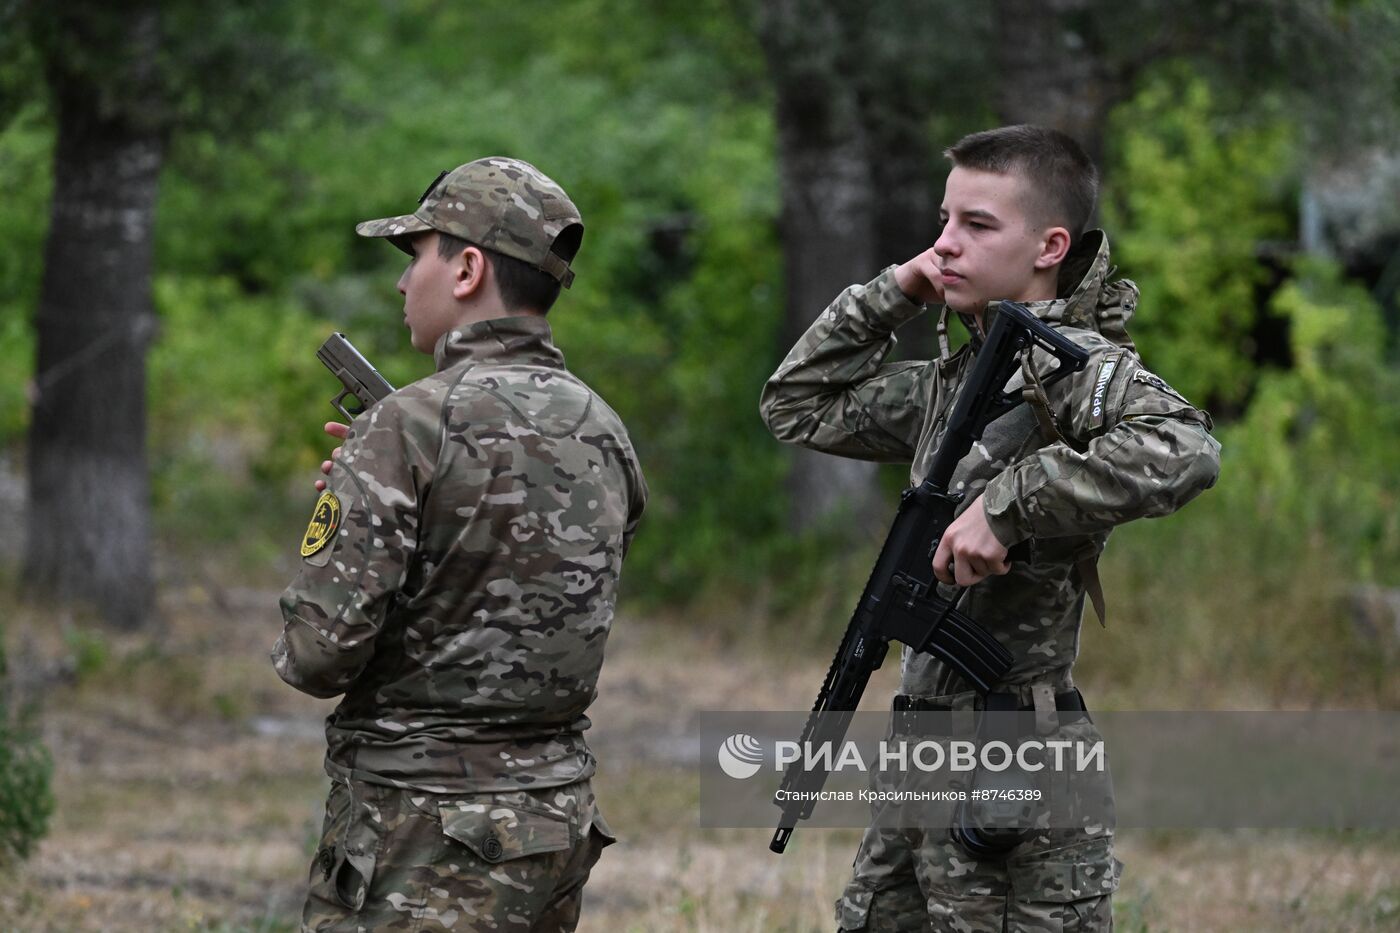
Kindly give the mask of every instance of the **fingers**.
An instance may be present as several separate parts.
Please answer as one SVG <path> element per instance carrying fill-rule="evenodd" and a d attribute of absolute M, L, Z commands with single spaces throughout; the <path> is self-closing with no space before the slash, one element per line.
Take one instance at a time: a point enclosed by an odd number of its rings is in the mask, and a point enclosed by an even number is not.
<path fill-rule="evenodd" d="M 324 426 L 326 433 L 343 440 L 348 435 L 348 426 L 335 422 L 326 422 Z M 340 455 L 342 447 L 338 446 L 331 452 L 330 458 L 321 462 L 320 469 L 321 474 L 329 475 L 333 467 L 335 459 Z M 324 480 L 316 480 L 314 485 L 317 492 L 322 492 L 328 487 Z"/>
<path fill-rule="evenodd" d="M 925 304 L 942 300 L 941 276 L 942 272 L 939 258 L 931 248 L 915 256 L 901 265 L 896 267 L 895 276 L 896 283 L 904 294 L 913 301 Z"/>
<path fill-rule="evenodd" d="M 992 556 L 955 548 L 945 536 L 935 553 L 933 564 L 934 575 L 942 583 L 968 587 L 980 582 L 990 576 L 1001 576 L 1010 572 L 1010 564 Z"/>
<path fill-rule="evenodd" d="M 969 587 L 981 581 L 987 575 L 981 568 L 980 562 L 976 562 L 965 556 L 961 559 L 955 558 L 955 571 L 954 576 L 958 586 Z"/>
<path fill-rule="evenodd" d="M 943 558 L 944 549 L 941 543 L 935 555 L 933 566 L 934 575 L 940 582 L 965 588 L 974 585 L 989 575 L 987 565 L 972 558 L 965 554 L 956 556 L 950 548 L 947 557 Z"/>
<path fill-rule="evenodd" d="M 932 569 L 935 576 L 939 581 L 945 584 L 953 584 L 955 580 L 954 571 L 949 567 L 953 560 L 952 547 L 946 534 L 940 541 L 935 552 L 932 563 Z"/>
<path fill-rule="evenodd" d="M 321 463 L 320 469 L 323 474 L 329 474 L 333 465 L 333 461 L 340 455 L 342 448 L 337 446 L 332 452 L 329 459 L 325 460 Z"/>
<path fill-rule="evenodd" d="M 934 301 L 941 303 L 944 299 L 942 283 L 942 269 L 941 260 L 932 247 L 924 253 L 922 258 L 926 260 L 923 270 L 931 292 L 935 296 Z"/>
<path fill-rule="evenodd" d="M 991 555 L 966 551 L 960 552 L 954 551 L 953 559 L 955 564 L 953 576 L 958 586 L 969 587 L 991 576 L 1000 576 L 1008 574 L 1012 568 L 1010 564 Z"/>

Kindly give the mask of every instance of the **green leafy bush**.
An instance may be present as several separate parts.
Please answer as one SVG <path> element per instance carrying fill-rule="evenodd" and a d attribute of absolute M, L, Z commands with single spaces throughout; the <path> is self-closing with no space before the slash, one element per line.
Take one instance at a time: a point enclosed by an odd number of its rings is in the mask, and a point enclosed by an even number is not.
<path fill-rule="evenodd" d="M 0 445 L 7 445 L 21 438 L 28 422 L 28 386 L 34 368 L 34 339 L 30 318 L 39 293 L 43 237 L 46 233 L 51 181 L 50 154 L 54 132 L 43 107 L 33 104 L 22 108 L 7 125 L 0 121 L 0 221 Z"/>
<path fill-rule="evenodd" d="M 1166 70 L 1117 115 L 1122 161 L 1114 173 L 1108 213 L 1124 274 L 1138 281 L 1144 296 L 1133 330 L 1147 363 L 1199 402 L 1209 397 L 1246 405 L 1241 416 L 1215 428 L 1223 449 L 1218 486 L 1166 521 L 1137 522 L 1117 531 L 1102 562 L 1112 624 L 1107 632 L 1086 631 L 1081 673 L 1101 688 L 1124 692 L 1112 702 L 1164 701 L 1291 705 L 1333 701 L 1388 705 L 1400 697 L 1382 654 L 1352 622 L 1348 593 L 1356 583 L 1400 585 L 1400 374 L 1386 359 L 1387 336 L 1377 301 L 1328 262 L 1304 258 L 1281 266 L 1285 280 L 1262 309 L 1255 289 L 1267 276 L 1260 244 L 1285 228 L 1298 160 L 1283 125 L 1225 128 L 1204 85 L 1180 71 Z M 1250 357 L 1248 336 L 1261 314 L 1287 334 L 1288 368 L 1259 364 Z"/>
<path fill-rule="evenodd" d="M 1112 118 L 1112 137 L 1117 156 L 1104 201 L 1104 218 L 1121 271 L 1140 285 L 1142 314 L 1133 322 L 1132 333 L 1155 369 L 1189 398 L 1202 402 L 1210 398 L 1235 406 L 1245 401 L 1254 377 L 1249 337 L 1257 316 L 1257 290 L 1270 276 L 1260 259 L 1261 249 L 1274 239 L 1288 236 L 1295 160 L 1292 128 L 1282 119 L 1251 125 L 1229 120 L 1217 109 L 1208 83 L 1183 67 L 1163 68 Z"/>
<path fill-rule="evenodd" d="M 54 804 L 50 787 L 52 763 L 49 753 L 27 724 L 26 717 L 16 715 L 7 702 L 0 700 L 0 864 L 28 857 L 46 832 Z M 0 650 L 0 683 L 6 682 L 7 670 L 3 650 Z"/>
<path fill-rule="evenodd" d="M 1253 403 L 1243 420 L 1216 430 L 1223 448 L 1220 482 L 1180 514 L 1161 522 L 1138 522 L 1116 533 L 1104 562 L 1111 615 L 1128 625 L 1086 637 L 1101 642 L 1084 653 L 1085 674 L 1123 688 L 1129 696 L 1230 697 L 1233 703 L 1308 704 L 1329 701 L 1389 706 L 1400 700 L 1400 688 L 1379 646 L 1353 624 L 1348 599 L 1355 583 L 1400 584 L 1400 405 L 1400 374 L 1386 364 L 1379 308 L 1362 287 L 1346 282 L 1330 264 L 1306 261 L 1273 301 L 1273 310 L 1290 319 L 1295 368 L 1262 373 Z"/>

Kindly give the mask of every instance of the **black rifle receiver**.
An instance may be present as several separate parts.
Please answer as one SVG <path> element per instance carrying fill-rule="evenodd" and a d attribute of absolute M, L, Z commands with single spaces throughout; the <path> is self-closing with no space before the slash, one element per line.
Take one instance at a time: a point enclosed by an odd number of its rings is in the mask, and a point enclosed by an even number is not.
<path fill-rule="evenodd" d="M 332 406 L 349 421 L 395 390 L 353 345 L 344 334 L 338 332 L 332 334 L 317 351 L 317 358 L 342 382 L 343 390 L 331 402 Z M 348 395 L 358 407 L 347 410 L 342 404 Z"/>
<path fill-rule="evenodd" d="M 898 511 L 801 736 L 799 748 L 830 746 L 837 751 L 872 673 L 881 666 L 891 640 L 901 641 L 919 652 L 931 653 L 949 665 L 980 693 L 986 694 L 1008 671 L 1014 658 L 994 637 L 956 608 L 962 593 L 948 601 L 937 594 L 931 559 L 964 495 L 947 490 L 954 470 L 988 425 L 1023 401 L 1020 393 L 1003 391 L 1024 353 L 1039 347 L 1059 361 L 1055 369 L 1041 380 L 1046 387 L 1085 367 L 1089 354 L 1034 316 L 1023 304 L 1002 300 L 968 378 L 954 404 L 945 435 L 923 482 L 902 492 Z M 787 768 L 776 803 L 783 811 L 769 849 L 782 854 L 798 821 L 809 818 L 828 774 L 822 769 L 805 770 L 800 759 Z"/>

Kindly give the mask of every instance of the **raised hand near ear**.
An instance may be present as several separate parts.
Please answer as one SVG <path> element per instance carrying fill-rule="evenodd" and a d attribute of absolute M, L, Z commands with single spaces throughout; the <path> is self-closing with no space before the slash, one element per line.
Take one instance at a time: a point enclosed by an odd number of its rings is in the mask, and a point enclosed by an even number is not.
<path fill-rule="evenodd" d="M 943 303 L 942 270 L 940 258 L 931 247 L 896 268 L 895 273 L 896 281 L 900 289 L 909 300 L 917 304 L 939 304 Z"/>

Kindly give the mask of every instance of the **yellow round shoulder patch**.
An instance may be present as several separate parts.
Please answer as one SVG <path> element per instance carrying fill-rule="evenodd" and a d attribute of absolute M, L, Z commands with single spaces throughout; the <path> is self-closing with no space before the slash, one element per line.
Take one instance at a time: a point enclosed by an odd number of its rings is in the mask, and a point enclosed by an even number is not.
<path fill-rule="evenodd" d="M 338 527 L 341 515 L 341 507 L 338 499 L 332 491 L 326 490 L 321 495 L 316 503 L 300 549 L 301 556 L 308 557 L 323 549 L 332 539 Z"/>

